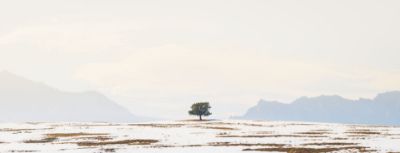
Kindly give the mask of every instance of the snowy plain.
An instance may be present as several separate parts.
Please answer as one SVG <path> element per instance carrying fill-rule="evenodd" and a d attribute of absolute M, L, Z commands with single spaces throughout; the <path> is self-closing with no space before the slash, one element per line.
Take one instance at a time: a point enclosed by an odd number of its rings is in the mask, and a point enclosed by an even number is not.
<path fill-rule="evenodd" d="M 228 152 L 232 153 L 243 152 L 319 152 L 400 152 L 400 127 L 390 126 L 381 126 L 338 124 L 293 122 L 230 120 L 197 121 L 187 120 L 185 121 L 168 121 L 137 123 L 47 123 L 0 123 L 0 152 L 39 152 L 52 153 L 56 152 L 71 153 L 117 152 L 126 153 L 136 152 L 145 153 L 189 153 L 194 152 L 215 153 Z"/>

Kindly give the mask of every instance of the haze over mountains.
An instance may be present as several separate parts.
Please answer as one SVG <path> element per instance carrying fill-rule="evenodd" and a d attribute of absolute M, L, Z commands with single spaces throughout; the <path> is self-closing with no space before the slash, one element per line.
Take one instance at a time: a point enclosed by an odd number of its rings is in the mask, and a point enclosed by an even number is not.
<path fill-rule="evenodd" d="M 257 105 L 249 109 L 243 116 L 238 118 L 245 119 L 268 120 L 291 121 L 300 121 L 321 122 L 344 123 L 367 124 L 398 125 L 400 125 L 400 91 L 393 91 L 379 94 L 373 99 L 367 99 L 351 100 L 343 98 L 339 96 L 322 96 L 309 98 L 305 97 L 300 98 L 289 104 L 273 101 L 260 100 Z"/>
<path fill-rule="evenodd" d="M 77 93 L 65 92 L 55 89 L 44 84 L 32 81 L 3 70 L 0 74 L 0 122 L 24 122 L 45 121 L 49 122 L 54 121 L 91 122 L 95 121 L 104 122 L 131 122 L 149 120 L 148 118 L 140 117 L 134 115 L 126 109 L 112 101 L 100 93 L 94 92 L 87 92 Z M 236 117 L 242 119 L 261 120 L 288 121 L 303 121 L 320 122 L 343 123 L 370 124 L 400 125 L 400 91 L 393 91 L 379 94 L 373 99 L 367 99 L 351 100 L 336 96 L 302 97 L 289 104 L 273 101 L 260 100 L 257 105 L 251 108 L 242 117 Z"/>
<path fill-rule="evenodd" d="M 0 76 L 0 122 L 50 121 L 78 121 L 123 122 L 131 122 L 145 120 L 143 118 L 136 116 L 123 107 L 115 103 L 100 93 L 94 92 L 73 93 L 60 91 L 44 84 L 32 81 L 18 76 L 6 71 L 1 71 Z"/>

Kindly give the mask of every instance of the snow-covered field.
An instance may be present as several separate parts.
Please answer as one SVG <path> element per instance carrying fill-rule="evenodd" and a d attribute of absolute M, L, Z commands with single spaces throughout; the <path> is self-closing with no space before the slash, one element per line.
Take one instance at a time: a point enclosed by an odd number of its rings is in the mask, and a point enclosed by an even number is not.
<path fill-rule="evenodd" d="M 169 121 L 131 124 L 125 123 L 14 123 L 0 123 L 0 152 L 69 152 L 73 153 L 82 152 L 123 152 L 130 153 L 134 152 L 143 153 L 187 153 L 196 152 L 213 153 L 256 152 L 367 152 L 400 152 L 400 127 L 333 124 L 315 123 L 289 122 L 248 121 L 233 120 L 217 120 L 213 121 Z"/>

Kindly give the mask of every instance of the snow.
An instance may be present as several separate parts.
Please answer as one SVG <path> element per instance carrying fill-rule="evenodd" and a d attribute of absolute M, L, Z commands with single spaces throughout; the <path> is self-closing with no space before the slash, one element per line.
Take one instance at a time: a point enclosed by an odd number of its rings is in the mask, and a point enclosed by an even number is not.
<path fill-rule="evenodd" d="M 335 145 L 311 145 L 308 143 L 355 143 L 359 146 L 366 147 L 377 152 L 400 152 L 400 127 L 386 126 L 375 126 L 336 124 L 316 123 L 292 122 L 251 121 L 239 120 L 216 120 L 214 121 L 170 121 L 152 122 L 136 124 L 132 123 L 0 123 L 0 143 L 0 152 L 16 152 L 31 151 L 48 153 L 59 152 L 67 153 L 92 152 L 101 152 L 112 151 L 124 153 L 132 152 L 151 153 L 174 153 L 203 152 L 212 153 L 229 152 L 233 153 L 240 152 L 247 152 L 242 149 L 249 149 L 266 148 L 266 146 L 259 146 L 253 144 L 283 144 L 289 147 L 302 147 L 313 148 L 336 147 L 346 147 Z M 40 143 L 25 143 L 26 140 L 40 140 L 52 133 L 80 133 L 105 134 L 111 140 L 95 140 L 86 135 L 66 137 L 58 137 L 55 141 Z M 128 139 L 152 139 L 160 141 L 149 145 L 135 145 L 121 144 L 86 146 L 79 146 L 76 142 L 97 141 L 95 142 L 106 141 L 130 140 Z M 245 144 L 249 145 L 225 146 L 224 145 L 214 146 L 209 144 L 218 142 L 222 143 Z M 379 133 L 363 134 L 356 136 L 350 131 L 363 132 L 377 132 Z M 322 134 L 308 134 L 311 132 L 322 132 Z"/>

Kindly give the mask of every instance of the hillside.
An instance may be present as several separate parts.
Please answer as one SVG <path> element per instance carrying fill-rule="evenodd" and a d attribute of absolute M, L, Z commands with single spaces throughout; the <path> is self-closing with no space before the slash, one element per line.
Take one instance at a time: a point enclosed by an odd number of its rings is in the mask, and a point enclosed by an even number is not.
<path fill-rule="evenodd" d="M 400 91 L 393 91 L 379 94 L 373 99 L 367 99 L 351 100 L 343 98 L 339 96 L 322 96 L 309 98 L 305 97 L 300 98 L 291 103 L 287 104 L 275 101 L 270 101 L 260 100 L 257 105 L 249 109 L 245 114 L 238 118 L 245 119 L 268 120 L 291 121 L 303 121 L 320 122 L 343 123 L 370 124 L 396 125 L 400 125 Z"/>
<path fill-rule="evenodd" d="M 97 121 L 120 122 L 129 122 L 142 120 L 143 119 L 130 113 L 128 110 L 112 101 L 100 93 L 94 92 L 73 93 L 69 92 L 64 92 L 48 86 L 44 84 L 32 81 L 18 76 L 6 71 L 0 72 L 0 122 L 22 122 L 27 121 L 31 122 L 38 121 L 69 121 L 73 122 L 78 121 Z"/>

